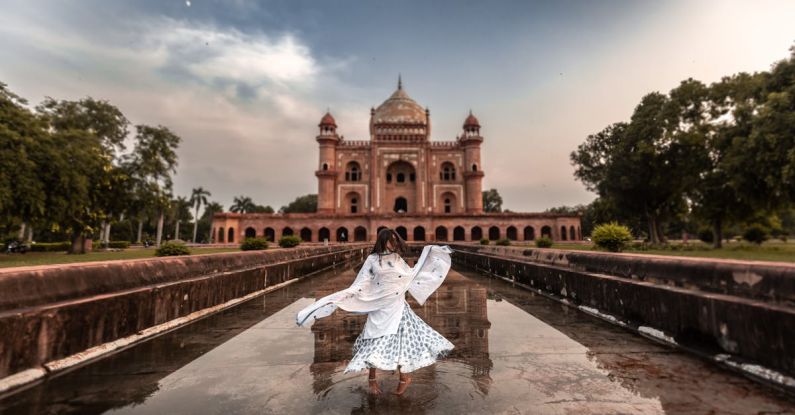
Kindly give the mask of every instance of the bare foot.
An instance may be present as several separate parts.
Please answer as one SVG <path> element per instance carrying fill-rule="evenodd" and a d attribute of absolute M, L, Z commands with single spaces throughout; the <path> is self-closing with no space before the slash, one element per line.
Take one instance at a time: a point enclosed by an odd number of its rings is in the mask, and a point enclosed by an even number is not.
<path fill-rule="evenodd" d="M 370 394 L 376 395 L 380 395 L 382 392 L 378 383 L 376 379 L 369 379 L 369 390 Z"/>
<path fill-rule="evenodd" d="M 412 381 L 410 377 L 406 377 L 406 378 L 399 381 L 397 389 L 393 394 L 399 396 L 403 395 L 411 382 Z"/>

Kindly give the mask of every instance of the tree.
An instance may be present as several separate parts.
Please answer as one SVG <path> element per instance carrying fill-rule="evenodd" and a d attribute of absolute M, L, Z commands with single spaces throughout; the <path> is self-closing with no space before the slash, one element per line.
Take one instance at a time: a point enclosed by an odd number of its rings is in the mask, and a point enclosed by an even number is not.
<path fill-rule="evenodd" d="M 280 212 L 285 213 L 313 213 L 317 211 L 317 194 L 309 194 L 302 196 L 298 197 L 287 205 L 280 208 Z"/>
<path fill-rule="evenodd" d="M 240 196 L 234 197 L 232 206 L 230 207 L 230 211 L 236 213 L 249 213 L 253 211 L 257 206 L 250 197 L 245 196 Z"/>
<path fill-rule="evenodd" d="M 194 220 L 194 224 L 192 240 L 193 243 L 196 243 L 197 233 L 198 229 L 199 215 L 199 211 L 202 205 L 207 205 L 207 197 L 211 196 L 211 193 L 201 187 L 192 189 L 190 200 L 192 205 L 195 209 Z"/>
<path fill-rule="evenodd" d="M 183 219 L 191 218 L 190 210 L 193 205 L 186 197 L 178 196 L 177 198 L 170 201 L 170 215 L 175 223 L 175 231 L 172 239 L 178 240 L 182 240 L 180 232 L 180 224 Z"/>
<path fill-rule="evenodd" d="M 176 172 L 177 160 L 176 150 L 179 145 L 181 138 L 163 126 L 154 127 L 145 125 L 136 125 L 136 142 L 134 150 L 128 157 L 129 167 L 135 181 L 146 194 L 147 198 L 151 201 L 153 207 L 158 213 L 156 244 L 159 248 L 162 239 L 163 225 L 165 212 L 168 208 L 171 197 L 172 181 L 171 175 Z"/>
<path fill-rule="evenodd" d="M 274 209 L 269 205 L 265 206 L 261 205 L 255 205 L 251 212 L 252 213 L 267 213 L 271 214 L 274 213 Z"/>
<path fill-rule="evenodd" d="M 482 200 L 483 208 L 485 212 L 502 212 L 502 206 L 503 200 L 499 193 L 497 189 L 491 189 L 482 191 Z"/>

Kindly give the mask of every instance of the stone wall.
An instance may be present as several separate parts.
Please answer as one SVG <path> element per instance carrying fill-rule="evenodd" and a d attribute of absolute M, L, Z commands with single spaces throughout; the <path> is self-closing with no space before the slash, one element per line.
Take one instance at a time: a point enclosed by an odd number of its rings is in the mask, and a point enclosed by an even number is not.
<path fill-rule="evenodd" d="M 289 280 L 341 265 L 363 260 L 368 255 L 369 245 L 347 244 L 330 247 L 316 247 L 134 260 L 4 269 L 0 271 L 0 350 L 0 378 L 31 368 L 38 368 L 48 362 L 74 355 L 96 346 L 139 333 L 146 329 L 243 297 Z"/>
<path fill-rule="evenodd" d="M 758 377 L 794 388 L 795 360 L 795 265 L 745 261 L 712 260 L 644 255 L 465 245 L 455 245 L 454 263 L 486 272 L 521 284 L 588 312 L 667 343 L 681 347 L 717 361 L 730 361 L 732 367 L 740 367 Z"/>

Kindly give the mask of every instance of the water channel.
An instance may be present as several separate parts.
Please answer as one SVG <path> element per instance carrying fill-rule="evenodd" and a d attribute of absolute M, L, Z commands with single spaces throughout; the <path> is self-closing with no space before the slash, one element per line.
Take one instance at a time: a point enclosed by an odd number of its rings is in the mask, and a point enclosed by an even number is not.
<path fill-rule="evenodd" d="M 543 414 L 604 413 L 650 414 L 663 413 L 724 414 L 795 413 L 795 402 L 738 375 L 717 368 L 704 361 L 657 344 L 508 283 L 461 270 L 452 270 L 443 286 L 422 306 L 411 303 L 417 314 L 456 345 L 454 352 L 438 364 L 414 372 L 414 381 L 405 396 L 395 397 L 388 393 L 376 398 L 367 394 L 366 373 L 342 374 L 353 343 L 367 318 L 339 311 L 310 328 L 295 327 L 294 314 L 315 299 L 345 287 L 354 279 L 354 269 L 307 278 L 104 359 L 56 377 L 0 401 L 0 412 L 9 414 L 74 413 L 150 414 L 371 413 L 539 413 Z M 396 388 L 397 377 L 389 372 L 380 372 L 383 390 Z"/>

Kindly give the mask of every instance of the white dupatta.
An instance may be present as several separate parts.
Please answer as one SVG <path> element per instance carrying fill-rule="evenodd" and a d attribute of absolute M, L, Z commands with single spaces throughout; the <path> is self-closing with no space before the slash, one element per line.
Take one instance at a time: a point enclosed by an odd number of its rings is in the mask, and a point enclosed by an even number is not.
<path fill-rule="evenodd" d="M 380 258 L 375 254 L 369 255 L 352 285 L 346 289 L 326 296 L 300 311 L 295 318 L 298 326 L 305 326 L 318 319 L 331 315 L 338 307 L 350 312 L 368 314 L 368 319 L 362 334 L 366 338 L 373 338 L 396 333 L 405 304 L 405 294 L 407 290 L 421 306 L 427 299 L 443 282 L 451 266 L 451 250 L 448 246 L 426 245 L 423 250 L 415 266 L 410 268 L 397 254 L 384 255 Z"/>

